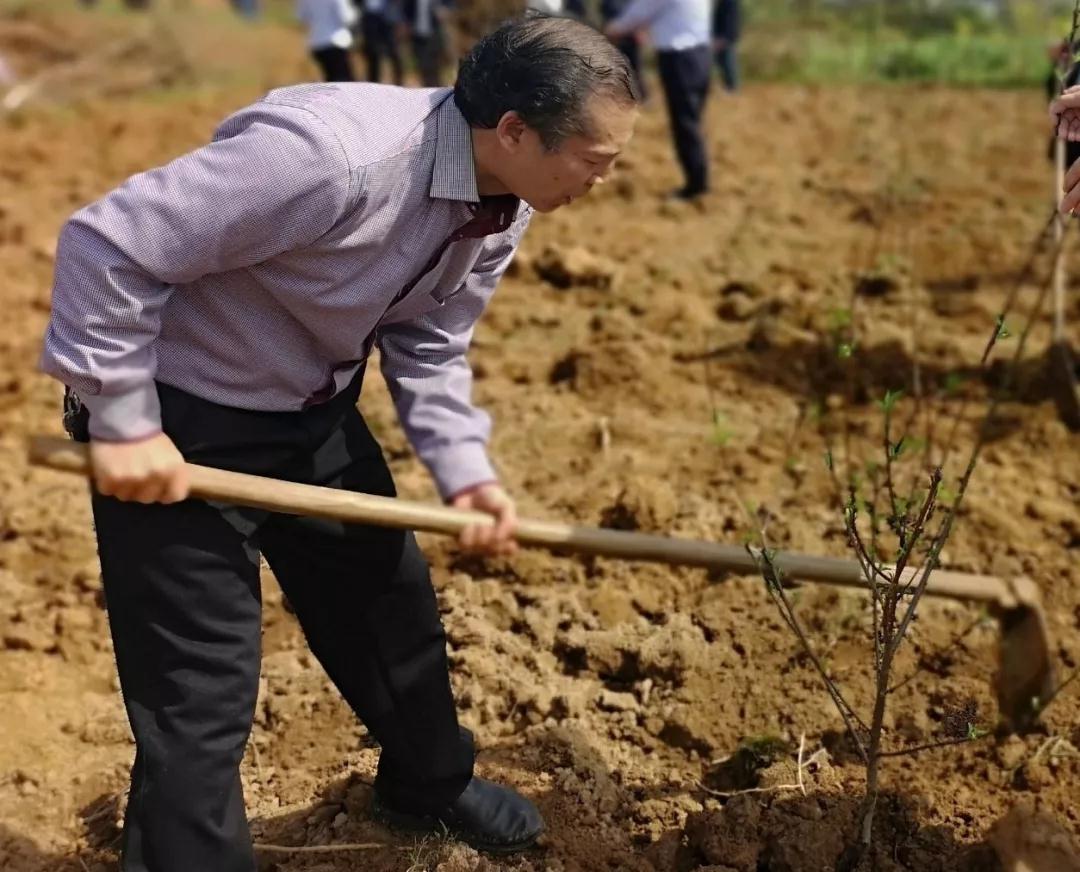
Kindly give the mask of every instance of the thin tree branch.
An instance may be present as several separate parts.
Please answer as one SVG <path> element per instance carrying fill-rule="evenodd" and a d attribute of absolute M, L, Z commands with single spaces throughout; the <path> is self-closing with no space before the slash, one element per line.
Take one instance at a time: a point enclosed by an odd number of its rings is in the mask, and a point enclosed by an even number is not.
<path fill-rule="evenodd" d="M 879 759 L 909 756 L 924 751 L 974 742 L 984 739 L 989 733 L 982 735 L 961 737 L 936 741 L 910 747 L 889 751 L 879 751 L 877 755 Z"/>

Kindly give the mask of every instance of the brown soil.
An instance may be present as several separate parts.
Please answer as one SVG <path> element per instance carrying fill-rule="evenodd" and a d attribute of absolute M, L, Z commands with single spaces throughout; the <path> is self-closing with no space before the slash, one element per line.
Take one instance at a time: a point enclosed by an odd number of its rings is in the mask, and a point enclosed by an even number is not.
<path fill-rule="evenodd" d="M 521 256 L 476 335 L 477 396 L 498 422 L 492 451 L 524 514 L 738 543 L 748 502 L 771 514 L 770 536 L 784 547 L 844 557 L 841 515 L 823 461 L 822 428 L 847 418 L 851 458 L 877 457 L 881 415 L 871 400 L 908 382 L 916 359 L 926 391 L 937 391 L 951 372 L 970 376 L 959 391 L 974 397 L 960 432 L 967 446 L 989 386 L 973 370 L 1014 274 L 1046 216 L 1049 184 L 1039 95 L 914 89 L 865 90 L 752 87 L 739 97 L 715 96 L 709 126 L 717 189 L 700 208 L 662 203 L 677 181 L 661 108 L 650 106 L 618 179 L 577 206 L 536 220 Z M 787 870 L 833 870 L 849 837 L 863 782 L 836 713 L 756 578 L 528 553 L 508 562 L 462 558 L 448 542 L 426 540 L 441 598 L 462 719 L 478 733 L 481 773 L 514 784 L 540 804 L 550 828 L 541 848 L 519 859 L 495 860 L 446 842 L 414 843 L 372 822 L 367 804 L 377 752 L 307 651 L 271 577 L 266 578 L 264 692 L 243 773 L 253 830 L 259 842 L 304 846 L 378 843 L 362 851 L 263 855 L 265 869 L 294 870 Z M 24 437 L 58 430 L 59 387 L 33 369 L 48 312 L 54 241 L 65 215 L 126 177 L 203 142 L 216 121 L 272 83 L 294 80 L 306 70 L 294 36 L 268 27 L 259 83 L 179 91 L 164 99 L 119 95 L 58 109 L 30 108 L 0 127 L 0 268 L 5 324 L 0 343 L 0 866 L 13 872 L 113 870 L 131 743 L 116 686 L 84 485 L 68 477 L 27 467 Z M 1048 709 L 1039 728 L 889 762 L 877 841 L 880 869 L 984 870 L 1072 868 L 1080 815 L 1075 799 L 1080 772 L 1077 683 Z M 1020 401 L 1006 403 L 944 559 L 948 568 L 1033 577 L 1045 595 L 1058 665 L 1065 673 L 1080 661 L 1080 465 L 1077 439 L 1057 419 L 1041 363 L 1049 332 L 1041 320 L 1030 340 Z M 897 671 L 926 667 L 896 695 L 886 726 L 891 746 L 933 741 L 952 710 L 974 699 L 979 726 L 994 725 L 994 625 L 982 625 L 945 656 L 934 652 L 979 614 L 965 605 L 926 601 Z M 869 708 L 868 614 L 858 594 L 804 586 L 797 609 L 834 673 L 864 713 Z M 383 386 L 371 380 L 362 402 L 406 496 L 431 499 L 433 491 L 398 430 Z M 818 350 L 832 309 L 848 307 L 857 283 L 856 349 L 848 364 Z M 917 291 L 908 293 L 888 255 L 915 261 Z M 821 425 L 802 413 L 819 396 L 829 411 Z M 956 396 L 940 402 L 939 431 L 960 405 Z M 1080 321 L 1075 291 L 1068 317 Z"/>

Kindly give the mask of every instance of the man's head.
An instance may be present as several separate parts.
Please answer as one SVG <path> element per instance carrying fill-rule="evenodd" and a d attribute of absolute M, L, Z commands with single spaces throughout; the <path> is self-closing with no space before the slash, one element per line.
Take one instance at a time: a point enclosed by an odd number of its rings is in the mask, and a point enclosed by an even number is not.
<path fill-rule="evenodd" d="M 473 130 L 473 145 L 481 193 L 513 193 L 543 213 L 565 205 L 601 181 L 632 134 L 639 100 L 634 77 L 625 57 L 598 31 L 573 19 L 533 16 L 511 21 L 479 41 L 461 63 L 453 99 Z"/>

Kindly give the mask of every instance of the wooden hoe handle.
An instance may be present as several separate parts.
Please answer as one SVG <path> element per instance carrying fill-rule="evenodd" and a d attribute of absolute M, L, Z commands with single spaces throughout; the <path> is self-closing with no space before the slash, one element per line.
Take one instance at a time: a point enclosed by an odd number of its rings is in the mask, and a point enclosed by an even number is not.
<path fill-rule="evenodd" d="M 457 536 L 467 525 L 493 522 L 491 515 L 429 504 L 296 483 L 188 464 L 192 496 L 280 512 Z M 701 567 L 743 574 L 758 573 L 755 557 L 739 546 L 534 520 L 520 520 L 516 537 L 519 543 L 562 551 L 632 560 Z M 778 551 L 775 561 L 788 576 L 800 580 L 830 583 L 865 588 L 862 570 L 856 561 Z M 939 571 L 933 573 L 927 592 L 950 597 L 993 602 L 1009 607 L 1018 603 L 1013 587 L 1000 578 Z M 91 474 L 88 447 L 62 438 L 37 436 L 31 438 L 29 456 L 33 464 L 86 476 Z"/>

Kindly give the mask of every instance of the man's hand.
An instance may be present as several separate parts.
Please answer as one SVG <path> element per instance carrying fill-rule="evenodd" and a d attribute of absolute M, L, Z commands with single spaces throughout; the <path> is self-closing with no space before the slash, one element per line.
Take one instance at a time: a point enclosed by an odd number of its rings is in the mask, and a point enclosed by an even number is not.
<path fill-rule="evenodd" d="M 449 501 L 454 508 L 481 511 L 493 515 L 496 519 L 495 524 L 478 524 L 467 527 L 462 533 L 459 539 L 462 549 L 495 556 L 513 555 L 519 547 L 513 537 L 517 527 L 517 516 L 514 502 L 498 483 L 485 483 L 458 494 Z"/>
<path fill-rule="evenodd" d="M 1057 98 L 1050 103 L 1049 112 L 1055 136 L 1072 141 L 1080 141 L 1080 84 L 1067 89 Z"/>
<path fill-rule="evenodd" d="M 1062 215 L 1070 215 L 1080 207 L 1080 160 L 1077 160 L 1066 172 L 1063 184 L 1063 191 L 1064 195 L 1059 205 L 1059 210 Z"/>
<path fill-rule="evenodd" d="M 184 459 L 170 438 L 163 432 L 139 441 L 119 443 L 90 441 L 90 455 L 95 487 L 101 494 L 125 500 L 147 503 L 174 503 L 186 499 L 189 494 L 189 479 Z"/>

